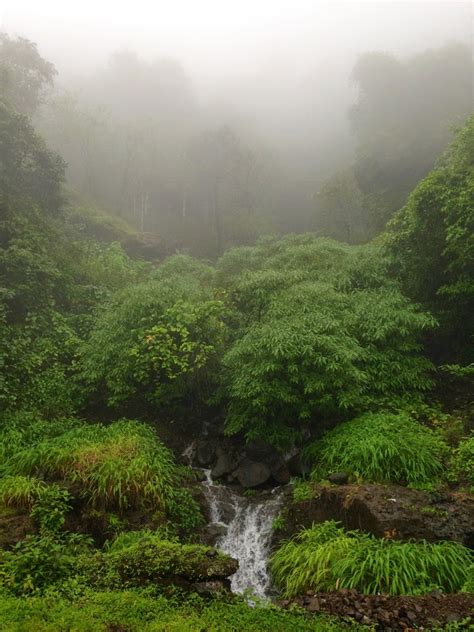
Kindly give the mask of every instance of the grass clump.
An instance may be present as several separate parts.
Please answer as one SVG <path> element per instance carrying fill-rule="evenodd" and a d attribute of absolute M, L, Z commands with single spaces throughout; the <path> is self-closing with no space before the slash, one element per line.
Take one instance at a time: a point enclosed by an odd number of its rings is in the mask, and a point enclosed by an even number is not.
<path fill-rule="evenodd" d="M 437 433 L 413 420 L 405 413 L 370 413 L 341 424 L 324 435 L 322 439 L 315 442 L 306 450 L 315 465 L 312 477 L 316 479 L 326 479 L 331 473 L 342 471 L 357 475 L 368 481 L 405 483 L 415 485 L 438 481 L 444 473 L 443 461 L 448 449 Z"/>
<path fill-rule="evenodd" d="M 191 529 L 197 526 L 202 519 L 198 506 L 184 485 L 188 470 L 176 465 L 171 451 L 162 444 L 149 425 L 129 420 L 122 420 L 109 425 L 79 423 L 65 432 L 37 439 L 32 445 L 21 445 L 16 453 L 5 460 L 2 469 L 4 476 L 0 485 L 5 500 L 12 504 L 31 504 L 38 490 L 47 483 L 56 482 L 75 491 L 87 505 L 100 511 L 115 510 L 123 511 L 132 509 L 151 510 L 185 529 Z M 14 493 L 8 491 L 9 482 L 15 482 Z"/>
<path fill-rule="evenodd" d="M 9 475 L 0 479 L 0 503 L 6 506 L 19 508 L 30 509 L 38 497 L 41 492 L 46 486 L 45 482 L 35 477 L 16 475 Z"/>
<path fill-rule="evenodd" d="M 410 595 L 425 594 L 435 589 L 450 593 L 459 591 L 467 580 L 473 554 L 465 547 L 455 542 L 429 543 L 425 541 L 415 542 L 403 542 L 376 538 L 358 531 L 347 532 L 332 520 L 301 531 L 296 537 L 282 545 L 271 558 L 271 566 L 274 582 L 288 598 L 309 590 L 328 591 L 345 588 L 368 594 Z"/>

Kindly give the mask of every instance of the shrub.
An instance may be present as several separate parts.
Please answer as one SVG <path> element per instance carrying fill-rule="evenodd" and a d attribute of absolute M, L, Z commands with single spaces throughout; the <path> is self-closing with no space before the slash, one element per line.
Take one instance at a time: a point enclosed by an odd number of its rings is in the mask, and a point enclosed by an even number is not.
<path fill-rule="evenodd" d="M 202 288 L 201 276 L 194 280 L 188 276 L 183 278 L 155 279 L 122 290 L 107 304 L 99 315 L 88 339 L 82 347 L 79 364 L 79 373 L 84 387 L 86 400 L 94 390 L 111 407 L 132 403 L 143 406 L 144 402 L 155 407 L 172 408 L 186 401 L 191 407 L 205 400 L 217 372 L 216 365 L 224 330 L 221 314 L 223 302 L 214 300 L 212 290 Z"/>
<path fill-rule="evenodd" d="M 78 556 L 88 550 L 91 541 L 80 534 L 66 534 L 61 538 L 43 534 L 39 536 L 30 535 L 16 544 L 12 550 L 4 553 L 0 563 L 0 584 L 15 594 L 23 594 L 33 592 L 41 592 L 47 587 L 65 579 L 76 571 Z"/>
<path fill-rule="evenodd" d="M 275 584 L 289 597 L 311 590 L 328 591 L 346 588 L 369 594 L 384 593 L 393 595 L 408 594 L 424 594 L 436 589 L 446 592 L 455 592 L 460 590 L 467 578 L 469 566 L 472 561 L 472 553 L 460 544 L 449 542 L 430 543 L 426 542 L 404 542 L 380 539 L 357 531 L 346 532 L 332 520 L 301 531 L 296 537 L 282 545 L 271 557 L 271 568 Z"/>
<path fill-rule="evenodd" d="M 83 425 L 56 436 L 40 441 L 28 448 L 24 448 L 8 460 L 5 467 L 8 473 L 26 476 L 42 475 L 47 481 L 66 481 L 78 487 L 82 496 L 90 505 L 101 509 L 112 508 L 126 509 L 131 508 L 151 508 L 162 511 L 166 517 L 185 522 L 185 526 L 191 528 L 200 523 L 200 514 L 197 504 L 183 486 L 187 470 L 176 466 L 172 454 L 158 439 L 149 426 L 133 421 L 122 420 L 107 426 L 101 424 Z"/>
<path fill-rule="evenodd" d="M 246 248 L 240 253 L 226 254 L 218 266 L 222 280 L 237 311 L 242 326 L 233 344 L 223 358 L 222 397 L 227 406 L 226 430 L 229 434 L 244 431 L 248 439 L 261 437 L 284 446 L 300 432 L 301 426 L 317 419 L 343 419 L 355 413 L 378 408 L 383 404 L 392 406 L 407 399 L 416 400 L 430 385 L 430 362 L 421 356 L 419 343 L 423 331 L 434 326 L 434 320 L 409 303 L 386 273 L 384 260 L 375 248 L 351 248 L 326 240 L 318 240 L 309 235 L 261 243 L 252 254 Z"/>
<path fill-rule="evenodd" d="M 428 483 L 439 479 L 444 469 L 442 460 L 448 448 L 435 432 L 414 421 L 407 414 L 371 413 L 341 424 L 324 435 L 322 439 L 313 443 L 306 451 L 315 465 L 313 478 L 326 478 L 329 474 L 339 471 L 355 473 L 369 481 L 389 481 L 416 484 Z"/>

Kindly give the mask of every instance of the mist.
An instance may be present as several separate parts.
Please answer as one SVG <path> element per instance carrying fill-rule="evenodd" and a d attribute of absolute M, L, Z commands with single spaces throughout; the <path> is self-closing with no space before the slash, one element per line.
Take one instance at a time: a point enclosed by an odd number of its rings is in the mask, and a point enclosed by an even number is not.
<path fill-rule="evenodd" d="M 22 36 L 37 44 L 40 55 L 54 64 L 57 74 L 41 108 L 35 114 L 35 125 L 68 164 L 68 182 L 86 201 L 124 218 L 144 232 L 157 233 L 174 247 L 210 256 L 230 245 L 252 242 L 261 234 L 311 230 L 356 243 L 374 236 L 403 201 L 418 177 L 426 173 L 450 138 L 450 129 L 469 114 L 472 86 L 470 39 L 471 5 L 467 2 L 315 2 L 311 0 L 225 3 L 209 0 L 198 3 L 182 1 L 173 3 L 123 2 L 2 2 L 1 13 L 2 30 L 12 37 Z M 403 127 L 407 142 L 411 134 L 408 121 L 433 119 L 420 113 L 420 108 L 438 108 L 448 80 L 454 82 L 453 93 L 418 140 L 425 149 L 396 184 L 385 182 L 383 174 L 361 175 L 363 161 L 379 159 L 384 141 L 375 124 L 377 117 L 395 116 L 388 126 L 395 134 Z M 395 63 L 399 67 L 389 87 L 394 102 L 389 106 L 372 90 L 367 71 L 380 86 Z M 369 135 L 350 117 L 351 108 L 364 107 L 374 124 Z M 375 218 L 365 212 L 375 201 L 385 209 Z M 370 68 L 369 54 L 380 55 L 381 65 Z M 367 69 L 356 78 L 354 70 L 365 57 Z M 398 157 L 401 165 L 412 152 L 406 145 Z M 204 236 L 195 234 L 203 222 L 209 226 Z M 416 77 L 418 67 L 424 66 L 423 81 Z M 395 120 L 397 113 L 404 112 L 404 120 Z M 428 95 L 432 102 L 420 103 Z"/>

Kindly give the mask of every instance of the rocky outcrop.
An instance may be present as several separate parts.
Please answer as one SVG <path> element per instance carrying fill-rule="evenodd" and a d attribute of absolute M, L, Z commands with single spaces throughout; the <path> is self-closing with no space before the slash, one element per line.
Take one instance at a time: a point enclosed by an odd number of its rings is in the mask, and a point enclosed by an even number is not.
<path fill-rule="evenodd" d="M 451 493 L 433 495 L 399 486 L 370 484 L 358 486 L 353 485 L 321 486 L 315 485 L 313 489 L 314 498 L 308 501 L 296 502 L 289 501 L 285 511 L 285 526 L 278 536 L 286 539 L 304 527 L 309 527 L 312 523 L 333 519 L 341 522 L 348 529 L 359 529 L 379 537 L 387 537 L 401 539 L 425 539 L 429 541 L 454 540 L 474 548 L 474 497 L 466 495 Z"/>

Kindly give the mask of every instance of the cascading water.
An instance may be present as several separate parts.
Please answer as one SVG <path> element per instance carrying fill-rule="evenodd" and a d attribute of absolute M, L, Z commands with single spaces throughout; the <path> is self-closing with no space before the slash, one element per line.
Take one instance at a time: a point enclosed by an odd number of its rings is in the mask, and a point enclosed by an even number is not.
<path fill-rule="evenodd" d="M 242 593 L 249 589 L 256 597 L 264 598 L 268 592 L 270 581 L 267 566 L 267 562 L 272 533 L 272 523 L 280 508 L 283 496 L 281 491 L 277 488 L 263 498 L 249 498 L 236 494 L 226 486 L 213 484 L 209 470 L 204 470 L 207 479 L 203 482 L 205 494 L 209 505 L 212 524 L 222 532 L 215 546 L 239 561 L 239 569 L 231 578 L 231 590 L 236 593 Z"/>

